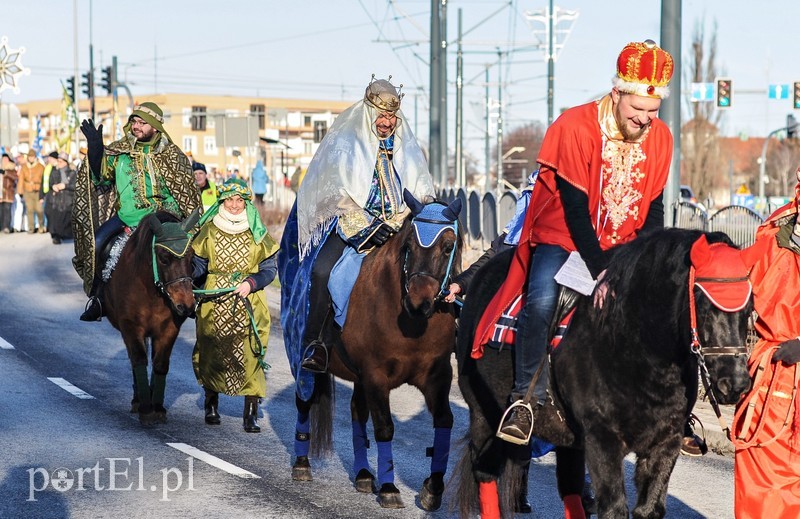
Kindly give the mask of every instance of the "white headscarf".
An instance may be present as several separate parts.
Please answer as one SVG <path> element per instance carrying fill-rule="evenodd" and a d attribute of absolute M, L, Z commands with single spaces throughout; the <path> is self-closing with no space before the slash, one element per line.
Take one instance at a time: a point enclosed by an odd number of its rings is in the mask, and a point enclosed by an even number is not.
<path fill-rule="evenodd" d="M 321 143 L 310 164 L 297 196 L 298 242 L 301 259 L 319 242 L 333 219 L 365 207 L 370 193 L 380 140 L 375 129 L 378 110 L 361 100 L 343 112 L 337 117 Z M 393 163 L 401 182 L 402 187 L 408 189 L 419 201 L 434 194 L 433 182 L 425 157 L 405 119 L 401 110 L 396 113 L 398 120 L 394 136 Z"/>

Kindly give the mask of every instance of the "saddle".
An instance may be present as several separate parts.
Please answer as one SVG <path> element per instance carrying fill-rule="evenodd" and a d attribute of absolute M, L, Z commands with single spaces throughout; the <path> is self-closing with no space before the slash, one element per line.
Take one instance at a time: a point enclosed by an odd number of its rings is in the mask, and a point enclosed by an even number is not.
<path fill-rule="evenodd" d="M 548 333 L 548 353 L 552 352 L 558 346 L 565 335 L 574 314 L 574 309 L 582 295 L 569 287 L 560 286 L 557 306 Z M 526 293 L 523 293 L 516 298 L 503 312 L 495 324 L 492 336 L 487 346 L 496 349 L 501 349 L 505 347 L 513 347 L 515 343 L 519 313 L 524 305 Z"/>

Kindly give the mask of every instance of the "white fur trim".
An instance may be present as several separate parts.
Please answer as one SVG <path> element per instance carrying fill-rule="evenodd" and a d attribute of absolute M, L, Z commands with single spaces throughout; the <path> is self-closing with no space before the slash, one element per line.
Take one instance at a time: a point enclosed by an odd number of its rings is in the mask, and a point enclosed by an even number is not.
<path fill-rule="evenodd" d="M 655 86 L 653 94 L 648 94 L 648 88 L 652 85 L 627 81 L 618 76 L 614 76 L 611 81 L 615 87 L 622 92 L 646 97 L 663 99 L 669 97 L 669 86 Z"/>

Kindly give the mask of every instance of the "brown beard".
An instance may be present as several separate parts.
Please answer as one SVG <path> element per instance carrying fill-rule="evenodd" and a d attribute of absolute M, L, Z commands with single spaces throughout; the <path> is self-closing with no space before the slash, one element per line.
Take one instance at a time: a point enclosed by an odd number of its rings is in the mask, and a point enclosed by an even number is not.
<path fill-rule="evenodd" d="M 616 124 L 625 142 L 634 142 L 640 139 L 651 123 L 643 126 L 637 131 L 633 133 L 629 131 L 619 112 L 619 106 L 618 104 L 614 106 L 613 112 Z"/>

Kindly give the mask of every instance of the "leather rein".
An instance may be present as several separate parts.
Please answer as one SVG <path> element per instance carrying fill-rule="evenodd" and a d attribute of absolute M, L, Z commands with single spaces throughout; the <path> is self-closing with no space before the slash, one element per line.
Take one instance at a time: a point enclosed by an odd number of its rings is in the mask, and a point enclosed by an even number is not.
<path fill-rule="evenodd" d="M 416 271 L 409 274 L 408 269 L 409 248 L 406 246 L 403 264 L 404 288 L 405 294 L 408 294 L 410 281 L 415 277 L 420 276 L 429 277 L 438 281 L 438 278 L 433 273 L 426 271 Z M 447 290 L 451 276 L 457 244 L 456 243 L 450 253 L 447 267 L 440 285 L 440 288 L 433 301 L 439 301 L 448 293 Z M 426 223 L 437 224 L 443 226 L 453 226 L 457 240 L 458 236 L 458 220 L 452 221 L 440 220 L 436 220 L 418 217 L 412 217 L 412 226 L 414 221 Z M 419 246 L 423 247 L 419 240 L 415 237 Z"/>
<path fill-rule="evenodd" d="M 160 293 L 167 298 L 172 308 L 175 309 L 175 302 L 167 289 L 170 285 L 184 282 L 188 282 L 191 288 L 193 280 L 191 276 L 184 276 L 171 280 L 165 282 L 161 280 L 157 263 L 155 244 L 155 237 L 154 235 L 151 248 L 152 250 L 152 263 L 154 283 Z"/>
<path fill-rule="evenodd" d="M 694 292 L 695 282 L 716 282 L 721 283 L 746 281 L 748 277 L 730 278 L 695 278 L 695 267 L 691 265 L 689 275 L 689 301 L 691 336 L 690 349 L 693 354 L 697 356 L 701 379 L 705 388 L 708 399 L 727 438 L 731 440 L 731 431 L 729 426 L 722 416 L 719 404 L 713 392 L 710 374 L 705 363 L 705 356 L 720 356 L 727 355 L 731 356 L 748 355 L 746 346 L 703 347 L 699 339 L 697 328 L 696 302 Z"/>

